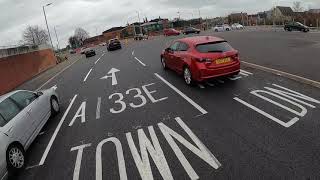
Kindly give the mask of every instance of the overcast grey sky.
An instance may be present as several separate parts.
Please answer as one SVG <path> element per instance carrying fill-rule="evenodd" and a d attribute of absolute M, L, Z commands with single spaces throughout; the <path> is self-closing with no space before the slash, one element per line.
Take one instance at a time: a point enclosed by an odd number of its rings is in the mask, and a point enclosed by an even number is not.
<path fill-rule="evenodd" d="M 88 31 L 92 36 L 99 34 L 105 30 L 114 26 L 124 26 L 127 22 L 131 23 L 138 20 L 136 11 L 139 11 L 141 18 L 146 16 L 149 20 L 160 16 L 164 18 L 172 19 L 177 17 L 177 11 L 181 12 L 181 18 L 195 18 L 199 17 L 198 8 L 202 17 L 208 17 L 225 16 L 230 13 L 235 12 L 242 12 L 255 13 L 259 11 L 269 10 L 276 5 L 291 6 L 294 0 L 157 0 L 159 1 L 151 0 L 0 0 L 0 10 L 1 14 L 0 19 L 0 46 L 11 45 L 17 44 L 22 37 L 22 31 L 29 25 L 38 25 L 45 28 L 45 22 L 42 10 L 42 6 L 48 3 L 54 3 L 50 6 L 46 7 L 46 11 L 50 30 L 54 45 L 56 44 L 53 27 L 55 26 L 60 40 L 60 45 L 66 46 L 68 37 L 72 35 L 76 27 L 81 27 Z M 302 0 L 304 8 L 320 8 L 320 0 Z"/>

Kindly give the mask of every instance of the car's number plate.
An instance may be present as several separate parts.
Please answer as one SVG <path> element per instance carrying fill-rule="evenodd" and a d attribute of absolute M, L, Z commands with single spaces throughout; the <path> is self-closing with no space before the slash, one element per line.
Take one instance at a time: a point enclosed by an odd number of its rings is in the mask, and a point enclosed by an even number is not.
<path fill-rule="evenodd" d="M 231 61 L 230 57 L 226 58 L 218 59 L 216 61 L 216 64 L 222 64 L 227 63 Z"/>

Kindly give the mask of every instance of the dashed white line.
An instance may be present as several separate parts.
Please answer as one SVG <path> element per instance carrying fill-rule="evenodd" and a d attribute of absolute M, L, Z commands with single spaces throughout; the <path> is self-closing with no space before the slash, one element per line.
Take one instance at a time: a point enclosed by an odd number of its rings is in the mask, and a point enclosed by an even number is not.
<path fill-rule="evenodd" d="M 186 95 L 183 93 L 178 89 L 162 77 L 158 74 L 156 73 L 154 73 L 157 77 L 172 89 L 187 101 L 198 110 L 203 114 L 203 115 L 209 113 L 199 105 Z"/>
<path fill-rule="evenodd" d="M 92 68 L 91 68 L 85 77 L 83 81 L 84 83 L 86 81 L 92 70 Z"/>
<path fill-rule="evenodd" d="M 240 72 L 251 75 L 253 75 L 253 73 L 246 71 L 241 69 Z"/>
<path fill-rule="evenodd" d="M 98 58 L 95 62 L 96 65 L 101 58 Z"/>
<path fill-rule="evenodd" d="M 60 121 L 51 138 L 48 144 L 40 161 L 39 166 L 42 166 L 44 163 L 50 150 L 53 143 L 63 123 L 74 102 L 78 95 L 76 94 L 71 101 L 63 116 Z"/>
<path fill-rule="evenodd" d="M 134 57 L 141 65 L 146 66 L 146 64 L 145 64 L 140 60 L 136 57 Z"/>
<path fill-rule="evenodd" d="M 132 51 L 132 57 L 134 55 L 135 51 Z"/>

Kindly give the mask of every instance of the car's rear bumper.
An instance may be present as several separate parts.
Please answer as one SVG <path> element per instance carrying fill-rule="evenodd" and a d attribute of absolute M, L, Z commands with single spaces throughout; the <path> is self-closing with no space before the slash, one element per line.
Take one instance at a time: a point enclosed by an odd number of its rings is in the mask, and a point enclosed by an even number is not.
<path fill-rule="evenodd" d="M 120 49 L 121 48 L 121 44 L 115 44 L 117 45 L 112 45 L 107 48 L 110 50 Z"/>
<path fill-rule="evenodd" d="M 201 69 L 200 70 L 195 77 L 194 77 L 196 81 L 204 81 L 212 78 L 224 76 L 235 74 L 239 73 L 240 71 L 240 62 L 238 62 L 231 65 L 226 66 L 213 69 L 207 69 L 209 68 Z"/>
<path fill-rule="evenodd" d="M 97 55 L 96 54 L 95 51 L 86 53 L 84 54 L 88 57 Z"/>

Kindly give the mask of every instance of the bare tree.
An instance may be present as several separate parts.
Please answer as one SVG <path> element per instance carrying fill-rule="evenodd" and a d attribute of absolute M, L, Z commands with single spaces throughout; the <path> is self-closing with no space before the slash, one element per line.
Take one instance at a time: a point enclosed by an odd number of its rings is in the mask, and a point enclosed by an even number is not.
<path fill-rule="evenodd" d="M 83 41 L 88 38 L 90 37 L 88 32 L 82 28 L 76 28 L 74 36 L 78 39 L 78 40 Z"/>
<path fill-rule="evenodd" d="M 300 1 L 296 1 L 294 2 L 293 3 L 293 11 L 298 12 L 302 12 L 304 8 L 303 9 L 302 4 Z"/>
<path fill-rule="evenodd" d="M 68 40 L 71 47 L 72 48 L 74 49 L 80 47 L 81 43 L 81 41 L 75 36 L 71 36 L 71 38 L 70 36 Z"/>
<path fill-rule="evenodd" d="M 24 44 L 28 45 L 32 45 L 34 46 L 43 44 L 47 44 L 49 40 L 49 37 L 46 31 L 38 26 L 39 25 L 34 25 L 36 26 L 29 26 L 24 30 L 23 35 L 23 40 Z"/>

